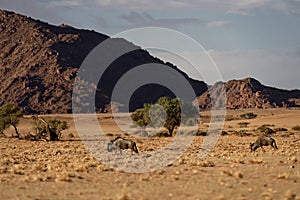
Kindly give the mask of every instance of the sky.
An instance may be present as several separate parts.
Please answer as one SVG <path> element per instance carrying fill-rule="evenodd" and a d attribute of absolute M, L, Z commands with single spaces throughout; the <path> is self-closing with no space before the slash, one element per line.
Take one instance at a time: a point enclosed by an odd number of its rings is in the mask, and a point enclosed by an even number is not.
<path fill-rule="evenodd" d="M 188 36 L 200 44 L 214 61 L 220 73 L 221 81 L 251 77 L 256 78 L 264 84 L 285 89 L 300 89 L 300 0 L 188 0 L 182 1 L 172 0 L 53 0 L 0 0 L 0 8 L 13 11 L 54 24 L 68 24 L 74 27 L 93 30 L 112 36 L 128 29 L 147 27 L 161 27 L 178 31 Z M 165 52 L 154 52 L 154 55 L 166 61 L 171 61 L 192 77 L 196 76 L 182 62 Z M 196 50 L 186 50 L 181 54 L 201 60 L 203 53 Z M 199 66 L 206 66 L 208 59 L 199 62 Z M 207 82 L 213 85 L 213 80 Z"/>

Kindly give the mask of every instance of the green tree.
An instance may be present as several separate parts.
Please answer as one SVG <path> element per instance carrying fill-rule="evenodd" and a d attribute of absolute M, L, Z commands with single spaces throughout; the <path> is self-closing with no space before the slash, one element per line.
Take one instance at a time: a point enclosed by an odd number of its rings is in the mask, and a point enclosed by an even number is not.
<path fill-rule="evenodd" d="M 191 105 L 185 104 L 177 98 L 172 99 L 168 97 L 162 97 L 157 100 L 156 105 L 149 104 L 145 104 L 143 108 L 138 109 L 130 115 L 132 119 L 138 126 L 146 127 L 148 125 L 153 127 L 157 127 L 164 126 L 168 130 L 170 135 L 173 135 L 175 128 L 179 126 L 182 121 L 184 123 L 194 117 L 198 117 L 198 110 Z"/>
<path fill-rule="evenodd" d="M 17 126 L 20 120 L 20 119 L 23 115 L 20 108 L 19 107 L 12 104 L 5 104 L 0 107 L 0 133 L 2 132 L 3 134 L 3 131 L 11 126 L 14 128 L 16 134 L 17 135 L 15 136 L 20 138 L 20 135 L 18 131 Z"/>
<path fill-rule="evenodd" d="M 166 113 L 164 108 L 163 106 L 158 104 L 153 104 L 155 105 L 152 105 L 149 111 L 149 113 L 148 117 L 150 117 L 150 123 L 148 125 L 151 127 L 157 128 L 164 127 L 165 122 L 167 117 L 167 113 Z"/>
<path fill-rule="evenodd" d="M 0 119 L 0 136 L 4 136 L 4 130 L 8 128 L 9 128 L 10 125 L 6 123 L 5 122 L 1 117 Z"/>
<path fill-rule="evenodd" d="M 151 122 L 150 119 L 149 115 L 148 115 L 151 105 L 149 104 L 144 104 L 144 107 L 136 110 L 131 114 L 131 118 L 135 123 L 137 125 L 143 128 L 143 129 Z"/>
<path fill-rule="evenodd" d="M 68 129 L 69 127 L 66 121 L 62 121 L 57 119 L 51 119 L 53 120 L 48 120 L 48 123 L 51 128 L 55 131 L 58 136 L 59 139 L 61 136 L 61 131 Z"/>
<path fill-rule="evenodd" d="M 56 119 L 47 120 L 47 122 L 43 117 L 35 115 L 33 116 L 32 116 L 34 128 L 36 129 L 36 134 L 33 136 L 35 141 L 36 140 L 42 139 L 48 141 L 57 141 L 60 139 L 61 135 L 61 131 L 68 129 L 69 127 L 66 121 L 63 121 Z"/>
<path fill-rule="evenodd" d="M 179 126 L 181 121 L 181 103 L 179 99 L 177 98 L 171 99 L 167 97 L 162 97 L 156 102 L 164 108 L 167 115 L 167 117 L 165 121 L 164 127 L 168 130 L 170 135 L 172 135 L 175 128 Z"/>

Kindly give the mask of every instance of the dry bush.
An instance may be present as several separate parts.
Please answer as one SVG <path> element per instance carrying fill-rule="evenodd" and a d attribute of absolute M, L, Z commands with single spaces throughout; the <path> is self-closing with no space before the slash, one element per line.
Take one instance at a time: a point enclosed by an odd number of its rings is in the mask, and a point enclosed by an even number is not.
<path fill-rule="evenodd" d="M 247 122 L 238 122 L 240 123 L 236 123 L 238 124 L 240 128 L 245 128 L 251 123 Z"/>
<path fill-rule="evenodd" d="M 291 130 L 300 131 L 300 126 L 298 125 L 291 128 L 293 129 Z"/>
<path fill-rule="evenodd" d="M 236 135 L 241 137 L 250 135 L 250 133 L 249 133 L 245 130 L 240 130 L 238 131 L 233 131 L 232 134 Z"/>
<path fill-rule="evenodd" d="M 272 129 L 275 131 L 273 132 L 278 132 L 289 131 L 285 128 L 280 127 L 278 128 Z"/>
<path fill-rule="evenodd" d="M 275 133 L 275 131 L 267 126 L 268 125 L 263 125 L 259 127 L 258 126 L 257 131 L 258 131 L 262 132 L 266 134 L 270 134 Z"/>
<path fill-rule="evenodd" d="M 257 114 L 255 114 L 251 112 L 249 113 L 245 113 L 240 115 L 241 118 L 249 119 L 253 119 L 257 117 Z"/>

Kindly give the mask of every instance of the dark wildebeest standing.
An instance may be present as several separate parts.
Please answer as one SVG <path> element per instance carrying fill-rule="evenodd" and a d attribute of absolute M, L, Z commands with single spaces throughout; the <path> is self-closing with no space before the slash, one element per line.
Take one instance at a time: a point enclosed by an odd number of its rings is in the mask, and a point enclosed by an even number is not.
<path fill-rule="evenodd" d="M 253 151 L 254 151 L 260 147 L 263 149 L 263 146 L 266 146 L 271 145 L 274 149 L 278 149 L 278 148 L 274 139 L 270 137 L 268 137 L 260 136 L 255 142 L 250 144 L 251 153 Z"/>
<path fill-rule="evenodd" d="M 130 140 L 125 139 L 121 137 L 118 137 L 116 138 L 107 144 L 107 150 L 110 152 L 114 150 L 117 150 L 117 148 L 120 152 L 121 154 L 123 149 L 131 149 L 132 153 L 135 152 L 135 153 L 139 153 L 135 142 Z"/>

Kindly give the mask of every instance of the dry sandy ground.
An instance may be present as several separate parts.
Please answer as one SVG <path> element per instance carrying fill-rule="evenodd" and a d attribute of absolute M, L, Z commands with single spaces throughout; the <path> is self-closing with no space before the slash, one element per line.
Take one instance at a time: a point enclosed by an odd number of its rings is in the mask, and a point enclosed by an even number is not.
<path fill-rule="evenodd" d="M 300 199 L 300 132 L 290 130 L 293 126 L 300 125 L 300 110 L 271 109 L 273 110 L 260 110 L 228 111 L 224 130 L 230 133 L 242 129 L 252 134 L 241 137 L 235 134 L 220 136 L 218 141 L 213 150 L 204 159 L 199 159 L 199 153 L 203 140 L 207 137 L 203 136 L 195 137 L 191 146 L 178 160 L 164 168 L 145 173 L 127 173 L 112 169 L 101 163 L 89 153 L 77 135 L 71 115 L 61 115 L 57 117 L 68 121 L 71 126 L 69 130 L 63 132 L 63 141 L 57 142 L 29 141 L 7 138 L 0 138 L 0 199 Z M 283 127 L 289 131 L 273 133 L 279 149 L 274 151 L 271 147 L 265 147 L 263 152 L 260 148 L 254 153 L 250 153 L 249 143 L 254 141 L 260 133 L 253 130 L 263 124 L 275 125 L 270 128 Z M 141 155 L 146 155 L 168 144 L 174 138 L 136 138 L 124 135 L 136 141 Z M 123 135 L 120 129 L 114 125 L 113 120 L 109 115 L 98 115 L 99 121 L 105 132 L 113 133 L 113 137 L 117 135 Z M 19 127 L 21 133 L 30 131 L 30 119 L 23 119 Z M 253 112 L 259 115 L 256 119 L 247 120 L 239 118 L 240 113 Z M 201 120 L 201 128 L 205 129 L 208 125 L 206 116 L 210 114 L 203 112 Z M 247 128 L 241 128 L 236 124 L 242 121 L 250 122 Z M 137 156 L 125 151 L 122 156 L 135 158 Z M 12 134 L 11 130 L 7 130 L 6 135 Z M 71 132 L 75 137 L 70 137 Z M 115 156 L 121 156 L 116 152 Z M 44 116 L 48 118 L 54 116 Z"/>

